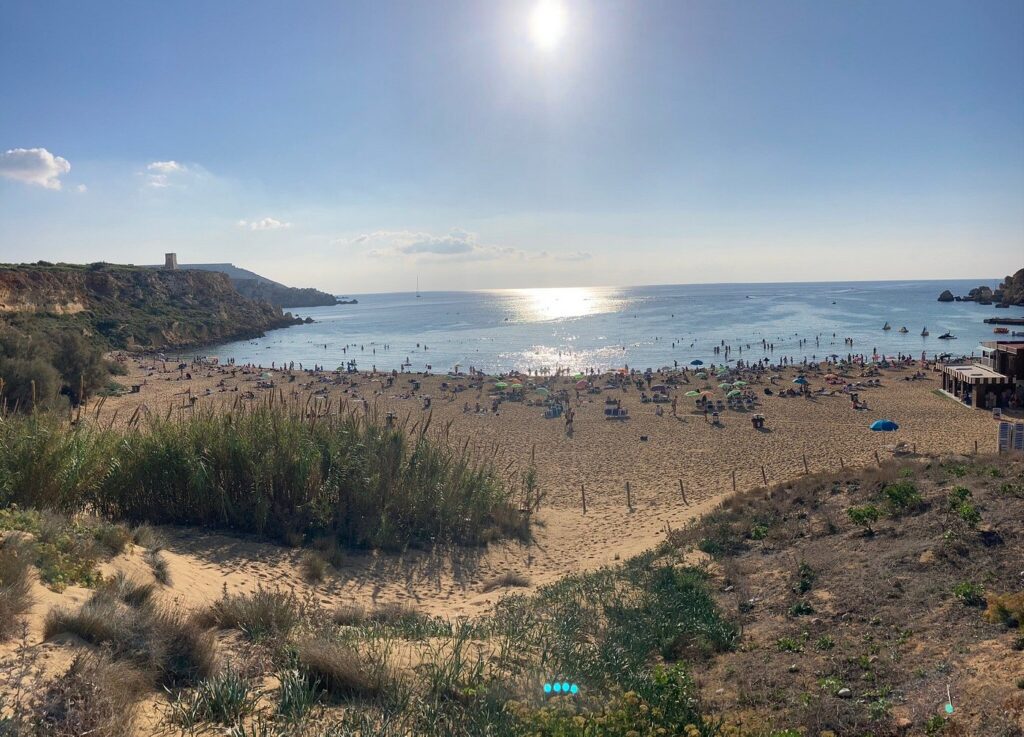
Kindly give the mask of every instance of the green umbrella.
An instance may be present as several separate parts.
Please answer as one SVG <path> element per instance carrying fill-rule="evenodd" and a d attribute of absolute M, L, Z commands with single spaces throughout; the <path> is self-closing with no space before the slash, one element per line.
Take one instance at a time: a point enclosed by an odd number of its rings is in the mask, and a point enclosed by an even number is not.
<path fill-rule="evenodd" d="M 726 396 L 731 398 L 732 397 L 738 396 L 742 395 L 742 391 L 737 389 L 733 389 L 735 390 L 730 391 Z"/>
<path fill-rule="evenodd" d="M 503 389 L 507 388 L 508 384 L 505 382 L 497 382 L 494 386 L 498 389 Z"/>
<path fill-rule="evenodd" d="M 695 377 L 702 379 L 706 379 L 708 378 L 708 374 L 704 372 L 698 372 Z"/>
<path fill-rule="evenodd" d="M 690 397 L 695 397 L 700 396 L 700 392 L 695 390 L 692 390 L 685 393 L 685 396 Z"/>
<path fill-rule="evenodd" d="M 581 373 L 577 373 L 573 375 L 573 378 L 578 380 L 584 378 L 584 375 Z"/>
<path fill-rule="evenodd" d="M 733 386 L 740 387 L 747 386 L 748 382 L 742 380 L 738 380 L 734 382 L 733 381 Z"/>
<path fill-rule="evenodd" d="M 549 394 L 549 390 L 545 387 L 539 387 L 535 390 L 538 394 L 542 394 L 545 395 Z"/>
<path fill-rule="evenodd" d="M 719 383 L 719 388 L 724 390 L 727 389 L 731 389 L 733 385 L 729 383 L 725 382 L 720 384 Z"/>

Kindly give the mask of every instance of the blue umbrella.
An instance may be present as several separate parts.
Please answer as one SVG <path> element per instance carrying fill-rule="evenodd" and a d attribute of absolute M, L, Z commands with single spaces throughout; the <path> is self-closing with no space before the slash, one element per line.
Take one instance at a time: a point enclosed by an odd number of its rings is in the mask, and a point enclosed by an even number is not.
<path fill-rule="evenodd" d="M 809 382 L 805 377 L 801 376 L 800 376 L 793 380 L 793 383 L 797 384 L 804 385 L 808 384 Z"/>
<path fill-rule="evenodd" d="M 703 365 L 704 362 L 698 359 L 695 359 L 690 362 L 690 365 L 697 366 Z"/>
<path fill-rule="evenodd" d="M 886 432 L 898 430 L 898 424 L 893 421 L 886 419 L 880 419 L 875 421 L 870 426 L 870 430 L 878 432 Z"/>

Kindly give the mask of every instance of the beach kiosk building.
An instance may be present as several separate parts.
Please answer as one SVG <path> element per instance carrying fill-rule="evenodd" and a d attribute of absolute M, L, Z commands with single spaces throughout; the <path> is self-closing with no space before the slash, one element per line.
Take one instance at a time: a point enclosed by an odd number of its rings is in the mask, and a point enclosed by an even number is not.
<path fill-rule="evenodd" d="M 982 355 L 971 363 L 951 364 L 943 367 L 941 389 L 972 407 L 984 409 L 993 409 L 997 407 L 1017 409 L 1021 407 L 1024 394 L 1024 342 L 986 341 L 980 346 Z"/>

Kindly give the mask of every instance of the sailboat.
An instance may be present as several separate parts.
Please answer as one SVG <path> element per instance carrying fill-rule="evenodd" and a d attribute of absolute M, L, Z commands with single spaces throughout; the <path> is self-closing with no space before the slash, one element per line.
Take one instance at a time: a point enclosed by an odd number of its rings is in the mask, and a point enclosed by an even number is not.
<path fill-rule="evenodd" d="M 887 322 L 886 321 L 882 329 L 885 331 L 887 331 L 891 330 L 891 327 L 889 323 Z"/>
<path fill-rule="evenodd" d="M 905 325 L 904 326 L 900 328 L 899 332 L 904 334 L 909 332 Z"/>
<path fill-rule="evenodd" d="M 926 337 L 929 336 L 929 332 L 925 326 L 922 330 L 921 335 L 922 337 Z"/>
<path fill-rule="evenodd" d="M 417 274 L 416 283 L 416 297 L 417 299 L 421 298 L 421 295 L 419 289 L 419 281 L 418 276 Z"/>

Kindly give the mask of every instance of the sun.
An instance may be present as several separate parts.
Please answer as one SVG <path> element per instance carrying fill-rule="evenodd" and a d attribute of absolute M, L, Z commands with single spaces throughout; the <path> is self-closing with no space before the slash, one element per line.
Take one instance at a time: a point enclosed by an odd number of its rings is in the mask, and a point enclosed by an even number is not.
<path fill-rule="evenodd" d="M 539 0 L 532 12 L 530 23 L 531 36 L 535 44 L 546 52 L 555 49 L 559 44 L 565 33 L 566 27 L 566 17 L 564 8 L 558 0 Z"/>

